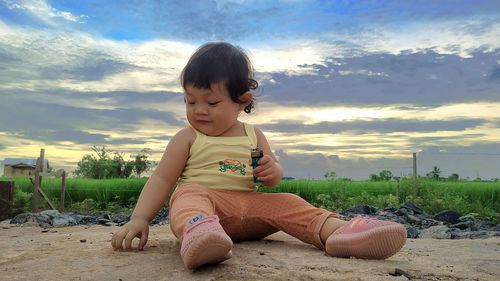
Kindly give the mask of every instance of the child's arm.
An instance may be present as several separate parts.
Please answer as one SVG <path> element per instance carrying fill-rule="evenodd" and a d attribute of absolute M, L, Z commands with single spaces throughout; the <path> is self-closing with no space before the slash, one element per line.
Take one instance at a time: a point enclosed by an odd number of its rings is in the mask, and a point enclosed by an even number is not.
<path fill-rule="evenodd" d="M 263 185 L 267 187 L 273 187 L 277 185 L 280 181 L 283 175 L 283 171 L 282 167 L 277 159 L 273 153 L 266 138 L 260 129 L 255 128 L 255 132 L 257 137 L 258 146 L 263 152 L 264 156 L 260 159 L 258 163 L 258 167 L 254 170 L 254 174 Z"/>
<path fill-rule="evenodd" d="M 184 168 L 186 162 L 189 154 L 189 148 L 195 138 L 195 134 L 191 128 L 185 128 L 177 133 L 169 142 L 167 147 L 157 167 L 143 188 L 133 213 L 130 221 L 126 224 L 116 233 L 112 236 L 112 247 L 116 250 L 123 249 L 123 243 L 125 243 L 125 250 L 131 249 L 132 242 L 135 237 L 140 238 L 138 248 L 142 249 L 147 242 L 149 230 L 149 223 L 156 215 L 162 207 Z"/>

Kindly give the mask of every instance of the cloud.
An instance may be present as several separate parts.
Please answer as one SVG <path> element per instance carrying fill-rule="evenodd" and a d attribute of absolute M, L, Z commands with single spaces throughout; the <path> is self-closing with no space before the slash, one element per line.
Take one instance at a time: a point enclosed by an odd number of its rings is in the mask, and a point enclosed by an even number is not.
<path fill-rule="evenodd" d="M 259 99 L 270 99 L 267 96 L 258 97 L 256 111 L 247 117 L 242 116 L 247 120 L 254 122 L 273 126 L 281 122 L 289 123 L 293 122 L 304 125 L 312 125 L 324 122 L 328 123 L 361 121 L 368 122 L 368 121 L 379 122 L 386 120 L 399 120 L 403 123 L 407 121 L 409 125 L 413 122 L 433 121 L 482 120 L 490 124 L 496 120 L 500 119 L 500 102 L 481 102 L 459 103 L 451 103 L 435 106 L 427 106 L 404 104 L 391 104 L 375 106 L 373 105 L 358 105 L 354 106 L 332 105 L 325 103 L 320 103 L 316 105 L 303 105 L 296 102 L 291 104 L 262 101 Z"/>
<path fill-rule="evenodd" d="M 50 6 L 46 1 L 42 0 L 33 0 L 17 1 L 5 0 L 6 5 L 9 9 L 13 10 L 17 10 L 24 11 L 44 22 L 50 25 L 56 25 L 58 20 L 62 19 L 62 20 L 74 22 L 83 23 L 88 16 L 86 15 L 75 15 L 70 12 L 64 11 L 60 11 Z"/>
<path fill-rule="evenodd" d="M 409 132 L 424 132 L 447 131 L 461 131 L 484 124 L 487 120 L 469 120 L 471 119 L 461 120 L 433 121 L 412 120 L 390 119 L 383 119 L 359 121 L 329 122 L 322 122 L 308 125 L 301 122 L 290 122 L 286 120 L 282 120 L 274 124 L 265 124 L 260 126 L 263 130 L 276 131 L 284 133 L 309 134 L 319 134 L 323 133 L 336 134 L 341 132 L 350 131 L 361 133 L 375 132 L 382 133 Z"/>
<path fill-rule="evenodd" d="M 0 70 L 0 89 L 29 89 L 35 91 L 61 88 L 69 90 L 88 91 L 99 91 L 103 92 L 124 90 L 145 91 L 160 91 L 170 90 L 181 91 L 178 78 L 182 68 L 195 47 L 187 44 L 162 40 L 138 43 L 117 42 L 101 38 L 91 38 L 86 33 L 76 32 L 36 30 L 4 25 L 0 23 L 0 31 L 3 35 L 0 39 L 0 57 L 5 58 L 3 66 Z"/>
<path fill-rule="evenodd" d="M 285 101 L 289 100 L 306 105 L 323 104 L 404 104 L 435 105 L 444 104 L 450 101 L 458 102 L 479 101 L 499 101 L 500 84 L 494 82 L 490 77 L 494 76 L 500 55 L 499 51 L 491 52 L 478 51 L 471 53 L 471 58 L 463 58 L 457 55 L 443 55 L 430 50 L 425 52 L 393 54 L 380 54 L 351 58 L 331 58 L 322 65 L 308 65 L 315 69 L 312 74 L 308 74 L 297 76 L 284 73 L 270 73 L 268 82 L 263 84 L 263 91 L 266 95 L 266 99 L 273 101 Z"/>
<path fill-rule="evenodd" d="M 172 98 L 165 94 L 145 94 L 135 93 L 135 95 L 128 94 L 120 95 L 119 93 L 111 94 L 108 98 L 105 94 L 73 93 L 69 98 L 74 104 L 61 97 L 61 93 L 44 96 L 51 98 L 44 101 L 35 101 L 33 93 L 17 92 L 15 94 L 1 95 L 0 101 L 6 108 L 0 112 L 0 120 L 11 120 L 2 125 L 2 130 L 16 132 L 16 136 L 28 139 L 37 139 L 49 144 L 67 141 L 75 143 L 113 143 L 115 139 L 131 138 L 145 143 L 150 136 L 158 135 L 151 132 L 147 135 L 136 135 L 135 132 L 140 132 L 152 128 L 157 131 L 161 131 L 161 135 L 168 134 L 185 124 L 184 117 L 176 114 L 174 110 L 170 111 L 166 107 L 179 107 L 181 97 Z M 111 98 L 118 97 L 115 101 L 124 102 L 124 108 L 115 103 L 107 106 L 99 106 L 100 99 Z M 149 98 L 150 107 L 139 108 L 134 106 L 145 104 Z M 162 109 L 158 102 L 162 102 L 165 108 Z M 59 99 L 65 100 L 62 104 L 58 104 Z M 22 108 L 22 114 L 15 113 Z M 97 104 L 92 107 L 92 100 Z M 84 102 L 80 104 L 79 99 Z M 156 107 L 152 105 L 156 103 Z"/>

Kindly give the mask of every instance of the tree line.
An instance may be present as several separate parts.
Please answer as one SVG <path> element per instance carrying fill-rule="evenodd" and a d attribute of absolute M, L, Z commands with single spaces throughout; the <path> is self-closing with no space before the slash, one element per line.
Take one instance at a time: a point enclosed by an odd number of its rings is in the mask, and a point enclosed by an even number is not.
<path fill-rule="evenodd" d="M 139 177 L 156 165 L 154 161 L 149 160 L 151 153 L 151 149 L 147 148 L 142 149 L 139 153 L 130 156 L 131 160 L 125 160 L 123 154 L 119 152 L 110 150 L 105 146 L 99 147 L 95 145 L 91 147 L 93 154 L 85 154 L 77 164 L 77 168 L 73 173 L 79 177 L 97 179 L 122 178 Z M 441 178 L 441 170 L 438 166 L 434 166 L 432 170 L 427 173 L 425 177 L 435 180 L 439 180 L 456 181 L 460 180 L 459 174 L 455 173 L 451 174 L 448 178 Z M 370 174 L 369 181 L 391 181 L 394 177 L 390 170 L 383 170 L 377 174 Z M 336 172 L 332 171 L 324 174 L 325 180 L 338 180 Z M 481 181 L 481 178 L 476 178 L 475 181 Z M 349 180 L 351 179 L 343 178 L 340 180 Z"/>
<path fill-rule="evenodd" d="M 92 146 L 91 149 L 94 154 L 86 154 L 77 164 L 77 168 L 73 173 L 79 177 L 97 179 L 122 178 L 128 178 L 133 176 L 140 177 L 144 173 L 151 169 L 155 163 L 149 160 L 151 153 L 151 149 L 145 148 L 135 155 L 131 155 L 131 160 L 125 160 L 123 154 L 119 152 L 110 150 L 105 147 Z"/>
<path fill-rule="evenodd" d="M 426 174 L 426 177 L 433 180 L 452 181 L 459 181 L 460 177 L 458 173 L 454 173 L 446 178 L 441 178 L 441 170 L 438 166 L 434 166 L 433 169 Z M 390 170 L 383 170 L 377 174 L 370 174 L 369 179 L 371 181 L 390 181 L 395 178 Z M 328 172 L 324 174 L 325 180 L 334 180 L 338 179 L 336 173 L 332 171 L 333 172 Z M 473 181 L 481 181 L 481 178 L 477 178 Z M 497 178 L 492 181 L 499 181 L 499 179 Z M 346 178 L 341 179 L 346 181 Z"/>

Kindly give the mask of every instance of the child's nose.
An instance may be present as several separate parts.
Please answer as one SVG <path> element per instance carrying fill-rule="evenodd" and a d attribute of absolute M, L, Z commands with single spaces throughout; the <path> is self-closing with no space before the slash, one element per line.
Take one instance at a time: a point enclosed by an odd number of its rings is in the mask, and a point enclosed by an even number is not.
<path fill-rule="evenodd" d="M 195 109 L 195 114 L 198 114 L 203 115 L 208 113 L 208 109 L 207 106 L 203 105 L 197 105 Z"/>

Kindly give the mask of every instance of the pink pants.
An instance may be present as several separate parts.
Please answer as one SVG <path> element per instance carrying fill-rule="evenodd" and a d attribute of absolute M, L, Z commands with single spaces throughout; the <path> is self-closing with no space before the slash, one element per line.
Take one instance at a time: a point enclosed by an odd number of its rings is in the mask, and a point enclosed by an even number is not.
<path fill-rule="evenodd" d="M 184 227 L 189 220 L 201 213 L 208 215 L 217 215 L 224 230 L 233 241 L 253 240 L 260 239 L 281 230 L 293 236 L 306 243 L 311 244 L 323 250 L 325 245 L 321 242 L 319 233 L 326 220 L 330 217 L 339 217 L 335 214 L 313 206 L 298 196 L 288 193 L 267 193 L 231 191 L 208 188 L 197 184 L 186 184 L 176 188 L 170 199 L 170 226 L 175 236 L 182 241 Z"/>

